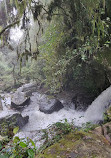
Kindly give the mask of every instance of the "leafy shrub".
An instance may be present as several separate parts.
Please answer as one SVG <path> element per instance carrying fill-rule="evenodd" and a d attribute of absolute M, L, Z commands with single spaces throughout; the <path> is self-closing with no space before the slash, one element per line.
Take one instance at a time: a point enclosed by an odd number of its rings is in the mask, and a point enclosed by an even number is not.
<path fill-rule="evenodd" d="M 72 131 L 73 127 L 74 129 L 73 125 L 68 123 L 67 119 L 66 118 L 64 123 L 60 122 L 55 123 L 54 125 L 57 132 L 58 133 L 61 135 L 67 134 Z"/>
<path fill-rule="evenodd" d="M 83 131 L 88 132 L 90 130 L 96 129 L 95 128 L 99 125 L 95 124 L 90 123 L 92 122 L 88 122 L 82 125 L 82 129 Z"/>
<path fill-rule="evenodd" d="M 32 140 L 28 138 L 26 139 L 24 138 L 20 139 L 19 137 L 15 136 L 12 143 L 8 149 L 5 149 L 1 151 L 1 155 L 5 158 L 34 158 L 36 153 L 36 148 L 35 144 Z M 17 126 L 13 131 L 14 135 L 15 134 L 18 132 L 19 128 Z"/>
<path fill-rule="evenodd" d="M 45 141 L 44 143 L 39 150 L 39 152 L 41 152 L 48 147 L 54 144 L 54 143 L 59 141 L 63 136 L 64 135 L 68 134 L 68 133 L 73 131 L 74 129 L 75 131 L 74 125 L 71 123 L 72 124 L 68 123 L 67 119 L 64 119 L 66 120 L 62 123 L 63 122 L 58 122 L 54 124 L 50 127 L 49 126 L 49 130 L 48 132 L 45 128 L 43 131 L 44 134 L 43 134 L 42 138 L 46 140 Z"/>

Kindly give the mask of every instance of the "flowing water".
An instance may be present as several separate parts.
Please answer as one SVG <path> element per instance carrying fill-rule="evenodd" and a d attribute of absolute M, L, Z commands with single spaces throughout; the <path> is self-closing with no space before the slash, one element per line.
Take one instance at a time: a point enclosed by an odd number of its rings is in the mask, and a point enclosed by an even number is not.
<path fill-rule="evenodd" d="M 29 120 L 28 122 L 21 130 L 18 134 L 19 137 L 21 138 L 28 137 L 32 139 L 36 142 L 36 146 L 39 147 L 41 143 L 41 140 L 40 142 L 43 133 L 41 134 L 40 130 L 43 129 L 47 128 L 50 125 L 59 121 L 63 121 L 66 119 L 69 121 L 67 122 L 71 122 L 73 121 L 75 125 L 79 125 L 80 126 L 84 121 L 84 112 L 78 112 L 73 109 L 68 109 L 64 108 L 57 112 L 53 112 L 52 114 L 44 114 L 44 113 L 39 111 L 39 105 L 42 104 L 46 104 L 46 95 L 41 94 L 37 92 L 34 92 L 31 97 L 31 102 L 29 106 L 25 107 L 23 111 L 21 112 L 22 116 L 29 116 Z M 9 109 L 11 102 L 11 96 L 10 94 L 6 94 L 4 97 L 6 98 L 2 101 L 3 103 L 3 110 L 4 111 L 0 112 L 0 118 L 4 117 L 11 114 L 18 112 L 11 109 Z"/>
<path fill-rule="evenodd" d="M 42 129 L 45 129 L 50 125 L 59 121 L 65 122 L 63 121 L 67 118 L 68 122 L 73 122 L 74 125 L 78 126 L 82 126 L 83 123 L 90 122 L 96 123 L 96 122 L 101 120 L 103 119 L 103 115 L 106 109 L 110 104 L 111 100 L 111 87 L 109 87 L 95 99 L 86 111 L 86 112 L 81 111 L 77 111 L 71 108 L 64 108 L 57 112 L 53 112 L 52 114 L 44 114 L 44 113 L 39 111 L 39 105 L 42 104 L 46 105 L 46 99 L 45 101 L 46 95 L 41 94 L 38 92 L 34 92 L 31 97 L 31 102 L 29 106 L 25 107 L 23 111 L 21 112 L 22 116 L 29 116 L 29 120 L 28 122 L 21 130 L 17 135 L 18 136 L 21 138 L 26 138 L 28 137 L 35 141 L 38 148 L 43 144 L 44 140 L 42 140 L 42 136 L 43 134 Z M 13 114 L 17 112 L 17 113 L 19 112 L 11 109 L 10 110 L 11 99 L 11 95 L 9 94 L 5 94 L 4 96 L 4 100 L 2 100 L 3 106 L 3 110 L 4 111 L 0 112 L 0 118 Z M 60 101 L 64 103 L 64 101 L 62 100 Z M 21 90 L 21 88 L 18 89 Z"/>
<path fill-rule="evenodd" d="M 85 114 L 84 116 L 86 121 L 96 122 L 103 119 L 103 115 L 105 111 L 108 107 L 109 105 L 110 107 L 111 101 L 111 86 L 105 90 L 94 100 L 85 113 Z"/>
<path fill-rule="evenodd" d="M 59 121 L 66 119 L 70 122 L 73 121 L 77 125 L 81 125 L 81 124 L 83 121 L 84 112 L 80 112 L 72 109 L 68 109 L 64 108 L 57 112 L 53 112 L 52 114 L 44 114 L 44 113 L 39 111 L 39 104 L 45 104 L 45 98 L 46 96 L 37 92 L 35 92 L 31 97 L 31 102 L 29 106 L 25 107 L 23 111 L 21 112 L 22 116 L 26 116 L 27 115 L 29 116 L 29 120 L 28 124 L 24 127 L 23 127 L 22 131 L 31 131 L 43 129 L 47 127 L 47 126 Z M 0 114 L 0 117 L 2 117 L 18 112 L 8 108 L 11 103 L 11 97 L 10 95 L 6 95 L 5 99 L 1 102 L 3 102 L 3 110 Z"/>
<path fill-rule="evenodd" d="M 52 114 L 44 114 L 44 113 L 39 111 L 39 104 L 45 104 L 45 95 L 41 94 L 38 92 L 34 92 L 32 96 L 31 97 L 31 101 L 30 105 L 25 108 L 24 109 L 21 113 L 24 116 L 28 115 L 29 117 L 29 122 L 23 127 L 22 131 L 28 131 L 26 132 L 38 130 L 42 129 L 47 128 L 47 126 L 52 124 L 61 120 L 67 119 L 70 123 L 71 122 L 73 121 L 75 125 L 80 126 L 83 124 L 81 123 L 90 122 L 88 121 L 95 122 L 96 122 L 103 119 L 103 114 L 105 111 L 105 110 L 109 105 L 111 101 L 111 87 L 109 87 L 96 98 L 85 112 L 81 111 L 77 111 L 73 109 L 68 109 L 64 108 L 57 112 L 53 112 Z M 8 108 L 9 104 L 11 104 L 11 100 L 10 95 L 6 95 L 5 99 L 3 102 L 3 112 L 0 113 L 0 117 L 3 117 L 10 114 L 18 112 Z"/>

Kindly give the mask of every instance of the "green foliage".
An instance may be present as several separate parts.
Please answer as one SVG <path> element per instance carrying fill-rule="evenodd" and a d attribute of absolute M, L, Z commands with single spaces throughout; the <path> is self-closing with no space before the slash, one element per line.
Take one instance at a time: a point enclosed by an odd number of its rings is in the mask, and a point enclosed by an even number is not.
<path fill-rule="evenodd" d="M 74 127 L 73 123 L 68 123 L 67 119 L 64 119 L 66 120 L 62 123 L 63 122 L 58 122 L 54 124 L 53 125 L 50 130 L 50 126 L 49 128 L 49 131 L 48 131 L 44 129 L 43 132 L 44 133 L 42 137 L 42 139 L 45 139 L 45 142 L 44 143 L 39 150 L 39 152 L 42 152 L 43 150 L 57 142 L 62 138 L 63 138 L 63 136 L 73 131 L 74 130 L 76 130 Z"/>
<path fill-rule="evenodd" d="M 26 61 L 21 51 L 20 53 L 21 59 L 22 68 L 21 75 L 19 72 L 18 66 L 15 66 L 15 70 L 12 77 L 11 73 L 13 69 L 13 66 L 9 66 L 9 63 L 2 64 L 0 65 L 2 72 L 0 79 L 2 80 L 2 84 L 8 82 L 6 88 L 10 85 L 14 84 L 18 84 L 28 82 L 32 79 L 37 81 L 40 85 L 40 82 L 45 83 L 46 86 L 51 89 L 51 93 L 56 93 L 61 91 L 66 88 L 77 83 L 76 81 L 83 81 L 84 86 L 89 89 L 94 90 L 95 88 L 94 82 L 92 80 L 88 82 L 88 70 L 87 68 L 91 62 L 95 59 L 95 54 L 104 47 L 110 47 L 110 38 L 111 32 L 110 28 L 111 24 L 111 6 L 109 0 L 92 0 L 88 1 L 84 0 L 63 0 L 55 1 L 57 0 L 41 1 L 37 1 L 39 2 L 25 0 L 21 1 L 15 0 L 17 1 L 11 0 L 11 4 L 15 4 L 19 14 L 19 18 L 23 17 L 22 23 L 26 25 L 28 20 L 32 20 L 30 15 L 33 14 L 33 18 L 38 21 L 39 31 L 44 28 L 45 33 L 39 43 L 37 39 L 39 34 L 34 35 L 36 40 L 37 40 L 36 45 L 40 49 L 32 53 L 30 49 L 29 52 L 23 52 L 26 57 Z M 31 38 L 29 32 L 27 28 L 25 34 L 30 37 L 25 38 L 25 44 L 29 46 L 26 46 L 29 48 Z M 28 55 L 34 57 L 34 53 L 36 53 L 35 58 L 39 57 L 38 58 L 39 62 L 28 60 Z M 84 71 L 84 76 L 82 72 L 84 66 L 84 63 L 88 65 Z M 51 20 L 50 24 L 45 20 Z M 37 54 L 40 50 L 40 55 Z M 49 28 L 47 30 L 45 25 Z M 32 48 L 35 46 L 32 44 Z M 26 65 L 22 64 L 26 62 Z"/>
<path fill-rule="evenodd" d="M 2 155 L 6 158 L 6 157 L 9 158 L 26 158 L 24 157 L 31 158 L 35 158 L 36 151 L 36 147 L 35 144 L 31 139 L 27 138 L 28 139 L 23 138 L 21 139 L 17 136 L 15 136 L 12 143 L 11 144 L 9 148 L 11 149 L 6 149 L 4 150 L 2 149 L 0 153 Z M 16 134 L 18 132 L 19 128 L 17 127 L 13 130 L 14 134 Z M 1 148 L 3 148 L 3 147 L 2 145 Z"/>
<path fill-rule="evenodd" d="M 60 132 L 61 135 L 67 134 L 72 131 L 73 127 L 73 125 L 68 123 L 67 119 L 66 118 L 64 123 L 58 122 L 54 124 L 55 127 L 58 132 Z"/>
<path fill-rule="evenodd" d="M 94 124 L 90 123 L 92 122 L 88 122 L 82 125 L 82 130 L 86 132 L 91 131 L 89 130 L 93 130 L 99 125 Z"/>
<path fill-rule="evenodd" d="M 15 127 L 15 121 L 14 118 L 12 122 L 9 122 L 8 120 L 8 122 L 4 120 L 2 124 L 0 124 L 0 134 L 3 136 L 8 136 L 8 138 L 12 138 L 13 136 L 13 130 Z"/>
<path fill-rule="evenodd" d="M 45 44 L 42 44 L 39 48 L 41 55 L 40 55 L 43 60 L 44 63 L 43 72 L 46 79 L 45 82 L 47 86 L 51 88 L 51 92 L 57 91 L 61 91 L 60 90 L 62 86 L 63 85 L 62 80 L 64 76 L 64 68 L 67 63 L 66 64 L 65 56 L 63 60 L 61 59 L 60 54 L 64 53 L 64 51 L 63 47 L 61 51 L 59 48 L 59 44 L 60 45 L 64 37 L 64 34 L 62 30 L 62 24 L 60 23 L 51 23 L 46 32 L 43 38 L 44 38 Z"/>
<path fill-rule="evenodd" d="M 110 122 L 110 121 L 109 117 L 107 113 L 104 113 L 104 123 Z"/>
<path fill-rule="evenodd" d="M 9 158 L 9 154 L 7 152 L 5 148 L 6 144 L 8 144 L 10 141 L 11 140 L 7 137 L 3 137 L 3 138 L 0 142 L 0 157 L 3 158 L 1 157 L 5 158 Z"/>
<path fill-rule="evenodd" d="M 104 114 L 104 123 L 110 122 L 111 120 L 111 106 L 109 106 L 109 107 Z"/>
<path fill-rule="evenodd" d="M 88 71 L 89 64 L 95 59 L 95 55 L 102 46 L 110 45 L 109 36 L 109 30 L 110 22 L 109 24 L 110 19 L 106 16 L 105 9 L 105 5 L 106 5 L 105 1 L 83 1 L 71 0 L 70 2 L 66 0 L 56 2 L 55 0 L 50 3 L 48 8 L 49 10 L 49 17 L 53 19 L 50 24 L 43 37 L 43 44 L 39 47 L 41 56 L 44 60 L 44 65 L 43 70 L 45 78 L 46 87 L 50 87 L 52 93 L 60 92 L 62 90 L 66 87 L 71 87 L 68 85 L 73 85 L 78 81 L 83 82 L 84 87 L 85 87 L 89 90 L 94 92 L 95 87 L 93 79 L 87 77 L 91 74 L 90 69 Z M 88 65 L 83 70 L 84 64 Z M 59 18 L 58 18 L 57 14 L 60 14 Z M 55 17 L 53 16 L 55 13 Z M 104 40 L 109 39 L 106 41 Z"/>
<path fill-rule="evenodd" d="M 13 133 L 16 134 L 17 134 L 18 130 L 19 132 L 19 127 L 15 127 L 17 128 L 14 128 Z"/>
<path fill-rule="evenodd" d="M 25 139 L 26 138 L 20 139 L 19 137 L 15 136 L 13 140 L 13 144 L 12 147 L 13 145 L 10 158 L 24 158 L 22 157 L 34 158 L 35 157 L 36 147 L 34 142 L 30 139 L 29 138 Z M 18 132 L 19 128 L 17 127 L 13 130 L 14 134 L 16 134 Z"/>

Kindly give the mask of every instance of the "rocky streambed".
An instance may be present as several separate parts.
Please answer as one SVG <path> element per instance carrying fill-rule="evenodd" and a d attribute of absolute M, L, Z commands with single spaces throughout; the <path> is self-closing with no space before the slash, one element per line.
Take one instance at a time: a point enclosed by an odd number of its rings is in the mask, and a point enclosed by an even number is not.
<path fill-rule="evenodd" d="M 63 92 L 65 93 L 60 95 L 62 96 L 52 96 L 44 94 L 39 91 L 38 90 L 36 84 L 26 84 L 19 88 L 18 88 L 16 92 L 11 94 L 2 94 L 2 104 L 0 113 L 0 117 L 1 127 L 3 127 L 3 122 L 5 122 L 5 127 L 2 129 L 7 128 L 11 127 L 10 128 L 10 130 L 14 128 L 15 126 L 19 126 L 20 130 L 18 134 L 20 138 L 24 137 L 28 137 L 34 140 L 39 147 L 40 143 L 40 140 L 43 134 L 42 129 L 46 129 L 49 126 L 59 121 L 65 122 L 63 121 L 66 119 L 70 122 L 74 121 L 75 126 L 76 125 L 81 125 L 82 122 L 84 122 L 83 115 L 84 117 L 84 111 L 78 111 L 78 113 L 75 109 L 75 105 L 72 100 L 73 96 L 73 93 L 69 93 Z M 3 132 L 0 133 L 3 135 Z"/>
<path fill-rule="evenodd" d="M 2 95 L 2 105 L 3 109 L 0 113 L 0 120 L 2 123 L 5 122 L 5 127 L 9 128 L 9 124 L 10 120 L 14 120 L 13 127 L 11 123 L 10 128 L 10 129 L 14 129 L 12 128 L 19 125 L 20 130 L 18 134 L 17 134 L 20 138 L 24 137 L 28 137 L 34 140 L 35 141 L 37 146 L 39 147 L 42 142 L 43 144 L 43 140 L 41 140 L 43 134 L 42 130 L 47 128 L 51 125 L 59 121 L 64 122 L 65 118 L 69 122 L 74 122 L 72 123 L 76 126 L 80 126 L 84 123 L 89 122 L 90 118 L 86 116 L 87 112 L 83 111 L 85 106 L 86 107 L 87 107 L 91 100 L 89 98 L 84 100 L 84 98 L 82 101 L 82 97 L 78 96 L 74 93 L 68 93 L 62 94 L 59 96 L 51 96 L 41 93 L 38 90 L 36 85 L 34 84 L 27 84 L 17 89 L 17 91 L 13 94 L 8 94 Z M 101 97 L 98 97 L 97 102 L 101 101 L 99 102 L 102 107 L 102 111 L 99 110 L 98 112 L 98 116 L 96 117 L 97 121 L 103 118 L 102 117 L 102 116 L 106 106 L 107 105 L 102 106 L 102 104 L 101 99 L 102 97 L 102 101 L 105 96 L 107 104 L 108 106 L 109 102 L 110 94 L 107 99 L 106 94 L 107 92 L 109 95 L 109 92 L 111 88 L 110 86 L 109 89 L 104 92 Z M 94 108 L 90 110 L 90 108 L 88 108 L 89 113 L 88 114 L 88 116 L 91 115 L 93 116 L 94 111 L 96 111 L 96 104 L 95 102 L 95 108 L 92 102 L 92 104 Z M 99 111 L 102 113 L 100 116 Z M 92 122 L 94 118 L 92 116 Z M 82 105 L 83 109 L 81 107 Z M 5 121 L 2 120 L 4 119 Z"/>

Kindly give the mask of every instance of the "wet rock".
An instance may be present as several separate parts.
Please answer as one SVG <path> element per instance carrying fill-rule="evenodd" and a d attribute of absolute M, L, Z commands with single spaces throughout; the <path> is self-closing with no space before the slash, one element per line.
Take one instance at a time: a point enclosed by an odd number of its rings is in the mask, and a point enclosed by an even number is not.
<path fill-rule="evenodd" d="M 75 105 L 75 109 L 77 110 L 81 110 L 85 111 L 88 107 L 93 101 L 95 97 L 90 95 L 84 94 L 76 94 L 72 99 L 73 104 Z"/>
<path fill-rule="evenodd" d="M 28 121 L 29 117 L 30 116 L 22 117 L 22 115 L 18 113 L 11 115 L 0 119 L 0 135 L 5 136 L 3 135 L 7 135 L 12 136 L 13 134 L 13 130 L 15 127 L 19 127 L 20 130 Z"/>
<path fill-rule="evenodd" d="M 15 108 L 13 109 L 19 110 L 26 106 L 27 105 L 31 104 L 30 103 L 30 97 L 26 97 L 24 93 L 20 92 L 16 92 L 12 97 L 11 104 L 11 108 Z"/>
<path fill-rule="evenodd" d="M 28 83 L 30 84 L 26 84 L 22 86 L 21 91 L 22 93 L 23 91 L 26 96 L 31 96 L 33 92 L 36 92 L 37 90 L 37 84 L 35 83 Z"/>
<path fill-rule="evenodd" d="M 46 103 L 44 104 L 40 104 L 39 109 L 40 111 L 46 113 L 46 114 L 50 114 L 56 111 L 58 111 L 64 107 L 62 103 L 57 99 L 49 99 L 51 100 L 46 100 Z"/>
<path fill-rule="evenodd" d="M 75 110 L 74 109 L 82 111 L 85 111 L 88 107 L 94 100 L 96 96 L 90 93 L 89 93 L 86 91 L 79 88 L 75 87 L 75 89 L 71 91 L 64 91 L 61 93 L 57 95 L 57 97 L 63 104 L 66 110 L 67 109 L 71 109 Z"/>

